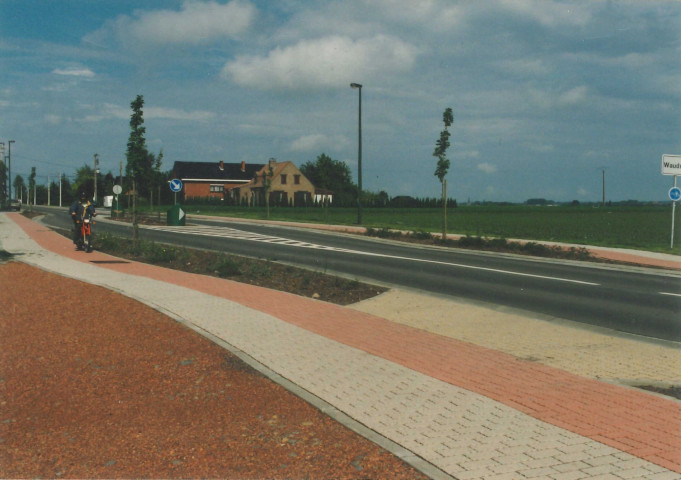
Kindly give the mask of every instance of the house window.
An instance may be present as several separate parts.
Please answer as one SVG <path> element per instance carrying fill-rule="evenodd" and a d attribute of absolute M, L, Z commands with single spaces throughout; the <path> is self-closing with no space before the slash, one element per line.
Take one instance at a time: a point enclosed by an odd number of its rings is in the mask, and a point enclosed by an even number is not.
<path fill-rule="evenodd" d="M 300 183 L 300 175 L 296 175 L 298 174 L 294 175 L 294 183 L 295 185 L 299 185 Z"/>
<path fill-rule="evenodd" d="M 283 185 L 287 184 L 287 175 L 285 174 L 281 174 L 281 184 Z"/>
<path fill-rule="evenodd" d="M 224 187 L 223 185 L 219 185 L 211 184 L 210 187 L 210 192 L 213 193 L 222 193 L 224 189 Z"/>

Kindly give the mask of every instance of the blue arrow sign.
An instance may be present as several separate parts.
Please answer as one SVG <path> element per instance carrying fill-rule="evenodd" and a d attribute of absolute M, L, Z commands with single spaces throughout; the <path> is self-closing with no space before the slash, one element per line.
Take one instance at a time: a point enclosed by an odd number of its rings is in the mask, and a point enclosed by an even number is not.
<path fill-rule="evenodd" d="M 669 191 L 669 196 L 672 201 L 679 201 L 681 198 L 681 188 L 677 187 L 672 187 Z"/>
<path fill-rule="evenodd" d="M 173 179 L 169 181 L 169 186 L 171 190 L 171 191 L 176 192 L 176 193 L 181 191 L 183 187 L 182 181 L 179 179 Z"/>

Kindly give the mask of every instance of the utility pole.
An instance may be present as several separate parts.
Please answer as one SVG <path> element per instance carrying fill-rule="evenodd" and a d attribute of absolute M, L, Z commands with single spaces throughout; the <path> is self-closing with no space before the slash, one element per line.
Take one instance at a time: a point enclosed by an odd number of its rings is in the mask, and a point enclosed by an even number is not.
<path fill-rule="evenodd" d="M 362 84 L 355 83 L 351 83 L 350 87 L 353 89 L 357 89 L 359 93 L 358 124 L 358 195 L 357 199 L 358 205 L 358 225 L 362 225 L 362 211 L 361 207 L 362 187 L 362 94 Z"/>
<path fill-rule="evenodd" d="M 59 176 L 59 206 L 62 207 L 62 174 L 60 171 Z"/>
<path fill-rule="evenodd" d="M 8 199 L 12 199 L 11 190 L 12 185 L 11 174 L 11 144 L 16 142 L 13 140 L 8 140 L 8 187 L 9 185 L 8 192 Z"/>
<path fill-rule="evenodd" d="M 47 205 L 50 206 L 51 206 L 51 199 L 50 192 L 51 194 L 50 187 L 51 187 L 50 182 L 50 178 L 48 174 L 47 179 Z"/>
<path fill-rule="evenodd" d="M 93 199 L 96 206 L 97 202 L 97 180 L 98 166 L 99 162 L 98 159 L 98 155 L 96 152 L 94 155 L 94 192 Z"/>
<path fill-rule="evenodd" d="M 604 208 L 605 204 L 605 170 L 609 167 L 602 166 L 597 168 L 602 171 L 602 205 Z"/>
<path fill-rule="evenodd" d="M 5 144 L 4 142 L 0 142 L 0 159 L 4 162 L 6 161 L 6 157 L 4 155 L 4 150 Z M 11 180 L 8 176 L 7 178 L 7 182 L 8 184 Z M 2 186 L 6 188 L 6 185 Z M 7 197 L 7 200 L 9 200 L 9 197 Z"/>

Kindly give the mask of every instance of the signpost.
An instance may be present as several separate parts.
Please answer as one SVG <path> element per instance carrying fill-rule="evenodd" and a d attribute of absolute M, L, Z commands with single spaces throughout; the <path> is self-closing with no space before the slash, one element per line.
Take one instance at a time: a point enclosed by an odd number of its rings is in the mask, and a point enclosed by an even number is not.
<path fill-rule="evenodd" d="M 183 187 L 182 181 L 179 179 L 174 179 L 170 180 L 169 185 L 170 189 L 175 193 L 174 199 L 174 203 L 177 203 L 177 193 L 181 191 Z"/>
<path fill-rule="evenodd" d="M 669 191 L 669 197 L 672 202 L 672 212 L 671 239 L 670 248 L 673 249 L 674 241 L 674 234 L 675 212 L 676 202 L 681 199 L 681 189 L 677 187 L 677 178 L 681 173 L 681 155 L 674 155 L 664 154 L 662 157 L 662 175 L 670 175 L 674 177 L 674 185 Z"/>
<path fill-rule="evenodd" d="M 113 217 L 115 218 L 122 217 L 122 212 L 120 209 L 119 200 L 119 196 L 122 192 L 122 188 L 121 185 L 114 185 L 113 188 L 113 192 L 115 195 L 115 209 L 113 209 L 113 213 L 114 213 Z"/>
<path fill-rule="evenodd" d="M 175 196 L 174 200 L 175 200 L 173 207 L 168 211 L 167 216 L 167 225 L 185 225 L 185 212 L 177 202 L 177 193 L 181 191 L 183 187 L 182 181 L 179 179 L 173 179 L 169 181 L 169 185 L 170 189 L 174 192 Z"/>

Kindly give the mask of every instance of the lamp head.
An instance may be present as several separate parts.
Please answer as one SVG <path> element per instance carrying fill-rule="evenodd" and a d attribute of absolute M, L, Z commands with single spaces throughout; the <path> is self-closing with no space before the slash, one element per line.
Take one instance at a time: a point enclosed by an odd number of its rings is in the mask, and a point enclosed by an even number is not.
<path fill-rule="evenodd" d="M 356 89 L 361 89 L 362 87 L 362 85 L 357 83 L 352 83 L 350 84 L 351 88 Z"/>

